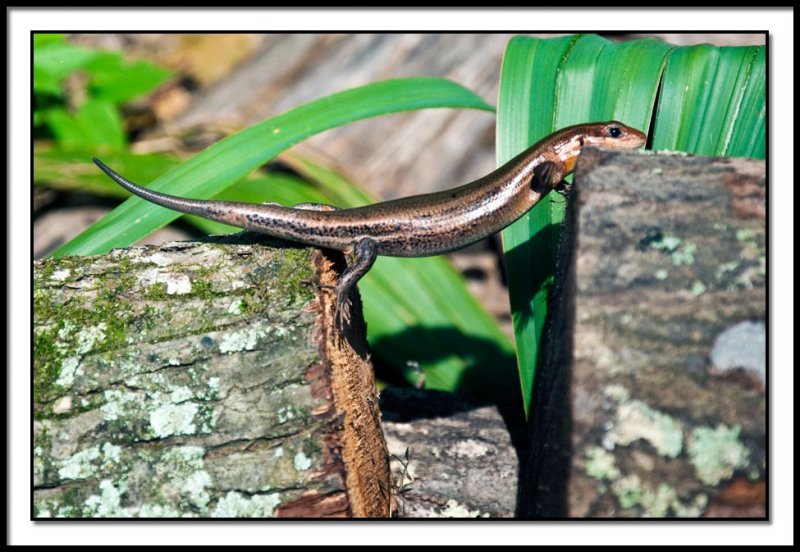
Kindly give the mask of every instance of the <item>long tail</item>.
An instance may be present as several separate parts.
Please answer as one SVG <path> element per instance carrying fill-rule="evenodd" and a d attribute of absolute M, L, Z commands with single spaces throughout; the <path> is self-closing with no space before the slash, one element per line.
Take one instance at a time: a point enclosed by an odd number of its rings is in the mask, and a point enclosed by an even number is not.
<path fill-rule="evenodd" d="M 321 223 L 330 224 L 328 217 L 336 215 L 337 211 L 323 211 L 289 208 L 276 203 L 258 204 L 212 200 L 203 200 L 189 199 L 157 192 L 142 187 L 124 178 L 94 157 L 93 162 L 108 176 L 125 189 L 157 205 L 183 213 L 191 214 L 233 226 L 263 233 L 276 237 L 316 246 L 337 249 L 343 249 L 352 245 L 352 237 L 348 235 L 330 234 L 319 235 L 313 231 L 314 226 Z"/>
<path fill-rule="evenodd" d="M 211 200 L 195 200 L 156 192 L 140 186 L 126 179 L 114 171 L 98 159 L 93 157 L 92 161 L 107 175 L 118 184 L 132 193 L 155 204 L 177 211 L 188 214 L 200 215 L 208 218 L 210 208 L 213 209 L 219 202 Z"/>

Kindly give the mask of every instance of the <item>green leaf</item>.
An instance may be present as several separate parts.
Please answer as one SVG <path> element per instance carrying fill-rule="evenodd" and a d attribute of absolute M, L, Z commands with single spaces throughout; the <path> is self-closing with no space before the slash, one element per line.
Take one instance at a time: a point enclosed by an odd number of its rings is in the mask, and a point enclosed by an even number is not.
<path fill-rule="evenodd" d="M 42 45 L 34 49 L 33 61 L 34 73 L 34 91 L 38 91 L 37 87 L 42 83 L 37 83 L 36 76 L 53 80 L 60 81 L 70 74 L 84 67 L 99 53 L 60 41 L 45 41 Z"/>
<path fill-rule="evenodd" d="M 178 168 L 146 185 L 151 189 L 180 196 L 204 199 L 219 193 L 234 182 L 287 148 L 315 134 L 350 122 L 393 112 L 438 107 L 456 107 L 489 110 L 494 109 L 467 89 L 450 81 L 434 78 L 410 78 L 378 82 L 341 92 L 313 101 L 271 118 L 214 144 Z M 177 213 L 154 205 L 138 198 L 131 198 L 53 254 L 57 256 L 102 254 L 114 247 L 121 247 L 131 244 L 178 217 Z"/>
<path fill-rule="evenodd" d="M 123 60 L 122 56 L 115 52 L 99 52 L 97 56 L 88 63 L 85 68 L 90 77 L 89 84 L 89 91 L 93 96 L 117 104 L 122 104 L 138 97 L 152 90 L 164 82 L 171 76 L 171 72 L 146 61 L 136 61 L 127 63 Z"/>
<path fill-rule="evenodd" d="M 43 46 L 55 42 L 63 42 L 66 38 L 66 34 L 50 33 L 33 33 L 33 45 L 34 51 Z"/>
<path fill-rule="evenodd" d="M 593 35 L 577 35 L 547 40 L 517 36 L 510 41 L 504 56 L 498 105 L 497 154 L 499 165 L 555 130 L 572 124 L 612 120 L 619 120 L 633 127 L 646 130 L 661 74 L 670 46 L 652 39 L 617 43 Z M 520 380 L 526 413 L 530 410 L 539 344 L 547 312 L 548 293 L 551 286 L 560 225 L 564 211 L 564 203 L 559 197 L 547 197 L 521 219 L 502 232 L 505 253 Z"/>
<path fill-rule="evenodd" d="M 653 138 L 653 149 L 665 149 L 683 151 L 700 155 L 764 157 L 766 116 L 765 93 L 765 50 L 764 46 L 738 47 L 717 47 L 709 45 L 689 46 L 673 50 L 666 68 Z"/>
<path fill-rule="evenodd" d="M 44 117 L 51 129 L 60 147 L 67 149 L 92 149 L 96 151 L 114 151 L 122 149 L 126 143 L 122 120 L 115 106 L 108 101 L 91 99 L 86 102 L 73 116 L 62 108 L 54 108 L 47 111 Z"/>
<path fill-rule="evenodd" d="M 40 67 L 34 65 L 33 70 L 33 89 L 35 94 L 45 94 L 61 98 L 63 95 L 63 91 L 61 85 L 62 79 L 54 73 Z"/>
<path fill-rule="evenodd" d="M 64 150 L 59 148 L 36 145 L 34 149 L 33 164 L 34 185 L 65 191 L 78 191 L 83 193 L 112 198 L 128 198 L 130 194 L 96 169 L 95 165 L 85 161 L 98 153 L 95 149 L 77 150 Z M 180 164 L 180 159 L 175 155 L 157 154 L 134 155 L 125 151 L 119 151 L 104 154 L 106 160 L 118 169 L 121 173 L 129 175 L 133 179 L 149 181 L 170 170 Z"/>

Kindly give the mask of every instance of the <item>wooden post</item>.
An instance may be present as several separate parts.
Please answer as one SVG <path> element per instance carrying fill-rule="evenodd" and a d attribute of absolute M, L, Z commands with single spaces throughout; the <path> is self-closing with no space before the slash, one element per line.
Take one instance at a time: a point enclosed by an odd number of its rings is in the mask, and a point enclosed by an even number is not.
<path fill-rule="evenodd" d="M 333 332 L 331 291 L 319 285 L 332 283 L 343 266 L 342 258 L 245 233 L 201 242 L 180 242 L 118 250 L 103 256 L 38 260 L 34 267 L 34 517 L 328 517 L 333 516 L 388 517 L 392 490 L 372 368 L 367 358 L 362 326 L 341 340 Z M 356 321 L 360 321 L 360 301 L 355 297 Z"/>
<path fill-rule="evenodd" d="M 544 357 L 537 375 L 532 449 L 523 472 L 521 515 L 528 517 L 764 517 L 766 513 L 766 315 L 765 178 L 763 161 L 586 150 L 581 156 L 563 233 L 546 337 Z"/>

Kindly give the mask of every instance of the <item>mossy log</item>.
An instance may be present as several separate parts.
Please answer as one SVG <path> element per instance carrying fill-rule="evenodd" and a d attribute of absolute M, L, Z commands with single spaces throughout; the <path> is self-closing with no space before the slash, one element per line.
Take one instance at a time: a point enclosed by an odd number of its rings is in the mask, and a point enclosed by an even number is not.
<path fill-rule="evenodd" d="M 766 325 L 765 171 L 764 161 L 586 150 L 580 158 L 562 236 L 548 322 L 545 328 L 545 351 L 537 376 L 532 449 L 524 470 L 522 514 L 527 517 L 764 517 L 766 513 Z"/>
<path fill-rule="evenodd" d="M 392 491 L 372 368 L 367 357 L 362 325 L 341 339 L 332 329 L 332 293 L 328 287 L 344 265 L 342 258 L 244 233 L 200 242 L 179 242 L 117 250 L 102 256 L 35 261 L 34 271 L 34 517 L 279 517 L 388 517 Z M 360 321 L 360 302 L 354 296 L 355 321 Z"/>

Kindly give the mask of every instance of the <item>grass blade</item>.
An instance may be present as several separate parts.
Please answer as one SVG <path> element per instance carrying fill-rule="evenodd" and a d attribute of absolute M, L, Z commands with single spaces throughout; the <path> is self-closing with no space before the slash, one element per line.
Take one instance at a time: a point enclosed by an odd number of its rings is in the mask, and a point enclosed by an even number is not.
<path fill-rule="evenodd" d="M 617 119 L 638 129 L 646 129 L 666 56 L 672 47 L 653 39 L 616 43 L 594 35 L 578 35 L 545 40 L 518 36 L 510 41 L 504 57 L 498 105 L 498 165 L 503 163 L 536 141 L 558 129 L 571 124 Z M 526 413 L 530 410 L 537 355 L 547 309 L 548 291 L 551 285 L 560 223 L 563 218 L 564 204 L 560 197 L 547 198 L 503 232 L 503 247 L 505 252 L 520 379 Z"/>
<path fill-rule="evenodd" d="M 715 47 L 708 44 L 675 49 L 669 59 L 665 72 L 653 139 L 653 149 L 665 149 L 683 151 L 699 155 L 764 157 L 766 116 L 765 97 L 765 48 L 761 46 L 739 47 Z"/>

